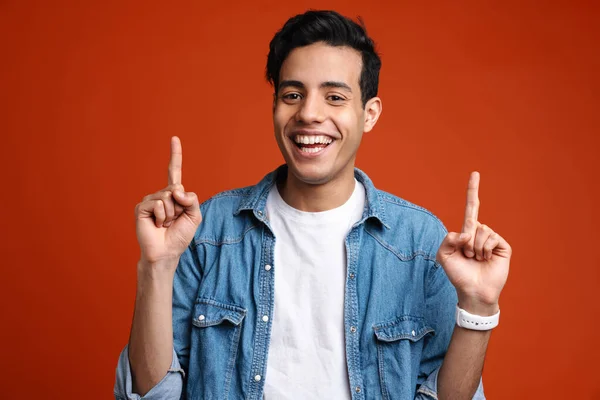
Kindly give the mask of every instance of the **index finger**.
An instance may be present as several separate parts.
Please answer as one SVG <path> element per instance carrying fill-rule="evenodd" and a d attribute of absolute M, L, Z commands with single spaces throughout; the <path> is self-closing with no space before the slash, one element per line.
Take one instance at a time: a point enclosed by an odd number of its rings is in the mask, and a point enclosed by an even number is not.
<path fill-rule="evenodd" d="M 462 232 L 467 233 L 473 233 L 471 232 L 466 232 L 471 228 L 475 227 L 478 219 L 479 206 L 480 204 L 478 194 L 480 178 L 480 174 L 477 172 L 472 172 L 469 181 L 467 191 L 467 196 L 464 219 Z"/>
<path fill-rule="evenodd" d="M 171 153 L 169 165 L 168 170 L 168 181 L 169 185 L 181 184 L 182 174 L 182 147 L 180 139 L 176 136 L 171 137 Z"/>

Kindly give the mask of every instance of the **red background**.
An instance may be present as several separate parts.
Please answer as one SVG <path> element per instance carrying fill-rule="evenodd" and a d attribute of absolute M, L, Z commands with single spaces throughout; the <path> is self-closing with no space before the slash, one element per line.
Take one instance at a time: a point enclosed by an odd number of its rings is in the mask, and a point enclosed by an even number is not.
<path fill-rule="evenodd" d="M 184 185 L 204 199 L 221 190 L 253 184 L 282 161 L 271 132 L 271 89 L 263 79 L 268 42 L 288 17 L 311 8 L 332 8 L 353 17 L 361 14 L 384 59 L 380 87 L 385 110 L 375 130 L 365 136 L 357 161 L 379 187 L 433 210 L 451 230 L 460 230 L 468 173 L 476 168 L 482 174 L 480 219 L 508 239 L 515 250 L 509 280 L 501 298 L 502 320 L 491 341 L 484 374 L 489 399 L 600 398 L 598 320 L 600 316 L 598 244 L 598 146 L 600 98 L 599 8 L 592 3 L 562 1 L 397 3 L 353 1 L 293 2 L 276 1 L 234 2 L 136 2 L 0 1 L 0 115 L 2 184 L 1 298 L 2 398 L 111 398 L 117 356 L 127 340 L 134 300 L 138 249 L 134 230 L 133 207 L 145 195 L 166 186 L 170 135 L 180 135 L 184 150 Z"/>

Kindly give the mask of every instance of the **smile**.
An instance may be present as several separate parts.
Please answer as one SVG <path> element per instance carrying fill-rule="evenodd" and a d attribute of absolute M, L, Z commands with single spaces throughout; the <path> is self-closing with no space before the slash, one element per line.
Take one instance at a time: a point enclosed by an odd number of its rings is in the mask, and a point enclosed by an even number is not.
<path fill-rule="evenodd" d="M 331 137 L 324 135 L 309 135 L 297 134 L 292 139 L 297 147 L 302 153 L 314 155 L 324 150 L 327 146 L 333 142 L 333 140 Z"/>

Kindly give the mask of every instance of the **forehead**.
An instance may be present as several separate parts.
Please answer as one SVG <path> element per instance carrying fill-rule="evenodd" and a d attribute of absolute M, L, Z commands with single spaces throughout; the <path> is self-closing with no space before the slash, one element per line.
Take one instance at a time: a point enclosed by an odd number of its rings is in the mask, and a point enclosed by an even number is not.
<path fill-rule="evenodd" d="M 345 46 L 331 46 L 321 42 L 297 48 L 291 51 L 282 65 L 280 72 L 280 81 L 287 80 L 296 80 L 301 82 L 308 86 L 318 85 L 323 82 L 332 81 L 340 81 L 345 83 L 352 87 L 358 87 L 362 66 L 362 58 L 360 52 L 352 48 Z"/>

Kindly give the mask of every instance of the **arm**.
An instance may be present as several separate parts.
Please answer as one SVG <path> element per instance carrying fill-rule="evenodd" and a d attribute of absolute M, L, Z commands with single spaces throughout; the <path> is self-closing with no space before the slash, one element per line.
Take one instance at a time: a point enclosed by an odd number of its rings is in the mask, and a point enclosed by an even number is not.
<path fill-rule="evenodd" d="M 167 327 L 172 329 L 173 335 L 164 340 L 172 340 L 172 345 L 168 358 L 170 364 L 166 363 L 166 356 L 163 361 L 167 368 L 155 373 L 156 383 L 147 392 L 138 386 L 135 388 L 132 364 L 136 362 L 130 356 L 130 346 L 126 346 L 119 359 L 114 392 L 117 400 L 138 400 L 142 397 L 137 393 L 144 393 L 143 399 L 153 400 L 180 399 L 185 391 L 185 380 L 189 359 L 189 346 L 192 312 L 195 297 L 197 293 L 201 278 L 200 273 L 200 263 L 196 254 L 197 248 L 193 242 L 181 256 L 174 275 L 172 295 L 172 308 L 168 310 L 172 315 L 172 324 L 161 325 L 160 329 Z M 141 325 L 145 322 L 137 319 L 141 309 L 137 302 L 130 342 L 134 342 L 135 330 L 147 329 Z M 153 335 L 148 338 L 140 338 L 152 357 L 154 347 L 148 343 L 156 339 L 157 335 Z M 151 296 L 143 295 L 143 289 L 139 288 L 138 295 L 145 301 Z M 156 361 L 149 360 L 147 365 L 154 365 Z M 153 322 L 146 320 L 146 326 L 151 326 Z M 142 346 L 140 355 L 144 356 L 145 350 Z M 136 385 L 140 380 L 139 374 L 136 378 Z M 167 351 L 166 345 L 162 350 Z M 162 342 L 156 344 L 162 346 Z M 138 285 L 142 284 L 141 279 Z M 141 332 L 143 337 L 145 332 Z"/>
<path fill-rule="evenodd" d="M 501 291 L 507 279 L 512 250 L 507 242 L 488 227 L 478 222 L 479 198 L 478 199 L 479 173 L 473 173 L 469 182 L 464 222 L 462 233 L 449 233 L 442 243 L 438 251 L 437 258 L 457 291 L 459 306 L 474 315 L 487 316 L 496 314 L 499 310 L 498 302 Z M 487 347 L 492 331 L 475 331 L 455 326 L 449 346 L 437 378 L 437 391 L 439 399 L 471 399 L 478 388 L 482 373 Z"/>
<path fill-rule="evenodd" d="M 182 377 L 169 378 L 168 373 L 175 370 L 182 372 L 174 352 L 173 333 L 173 290 L 174 278 L 178 263 L 186 258 L 182 255 L 192 240 L 201 220 L 201 216 L 197 196 L 193 193 L 185 192 L 181 183 L 181 170 L 182 156 L 181 143 L 175 136 L 171 141 L 171 158 L 169 166 L 169 184 L 165 189 L 144 198 L 136 208 L 136 231 L 141 253 L 141 258 L 137 266 L 138 274 L 136 302 L 129 343 L 124 352 L 127 356 L 128 364 L 121 357 L 115 390 L 116 397 L 139 398 L 139 394 L 153 398 L 178 398 L 182 390 Z M 153 390 L 163 379 L 169 381 L 165 388 Z"/>
<path fill-rule="evenodd" d="M 452 338 L 442 365 L 438 374 L 437 391 L 439 399 L 472 399 L 480 383 L 488 341 L 491 335 L 491 331 L 476 331 L 466 329 L 456 326 L 453 332 Z"/>
<path fill-rule="evenodd" d="M 172 302 L 173 280 L 173 273 L 177 264 L 172 262 L 160 263 L 153 265 L 140 260 L 138 264 L 138 277 L 137 290 L 134 314 L 129 343 L 129 360 L 132 371 L 133 391 L 143 395 L 150 391 L 167 373 L 171 365 L 173 356 Z"/>

